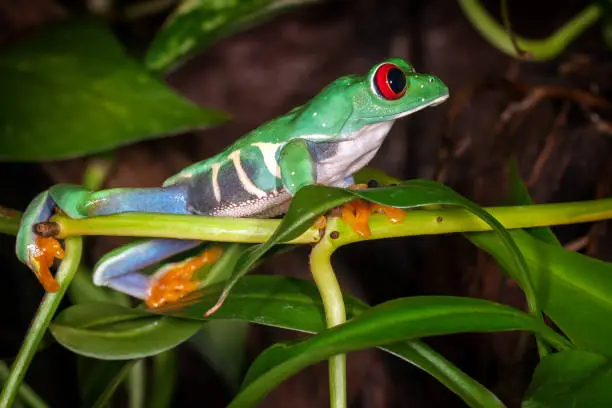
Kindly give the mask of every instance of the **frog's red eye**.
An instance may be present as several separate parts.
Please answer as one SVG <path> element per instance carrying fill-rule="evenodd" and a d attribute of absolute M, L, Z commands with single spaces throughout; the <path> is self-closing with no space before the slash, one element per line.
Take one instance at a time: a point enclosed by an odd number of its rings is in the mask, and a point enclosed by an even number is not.
<path fill-rule="evenodd" d="M 373 77 L 374 85 L 378 93 L 384 98 L 388 100 L 395 100 L 401 98 L 406 93 L 407 85 L 406 77 L 403 71 L 397 66 L 391 63 L 384 63 L 378 67 Z"/>

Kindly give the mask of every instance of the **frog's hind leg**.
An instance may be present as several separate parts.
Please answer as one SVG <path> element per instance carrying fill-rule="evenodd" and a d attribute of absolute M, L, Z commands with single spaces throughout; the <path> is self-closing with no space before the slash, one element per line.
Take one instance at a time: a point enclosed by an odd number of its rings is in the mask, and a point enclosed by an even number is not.
<path fill-rule="evenodd" d="M 94 192 L 81 186 L 65 184 L 58 184 L 36 196 L 27 208 L 22 217 L 16 241 L 16 252 L 18 259 L 31 269 L 48 292 L 56 292 L 60 287 L 51 274 L 50 269 L 54 262 L 55 258 L 61 259 L 63 255 L 63 250 L 57 239 L 50 237 L 43 237 L 37 234 L 34 229 L 36 224 L 48 221 L 54 213 L 56 208 L 71 218 L 83 218 L 88 216 L 103 215 L 125 212 L 150 212 L 184 214 L 188 212 L 185 202 L 186 186 L 182 185 L 175 185 L 159 188 L 123 189 L 113 189 Z"/>
<path fill-rule="evenodd" d="M 96 285 L 109 287 L 137 298 L 144 299 L 149 307 L 156 307 L 168 302 L 173 302 L 196 289 L 198 282 L 192 279 L 195 271 L 205 264 L 215 262 L 220 255 L 220 251 L 216 249 L 208 249 L 197 256 L 191 257 L 179 262 L 167 264 L 150 276 L 139 272 L 143 269 L 160 262 L 174 255 L 196 247 L 202 241 L 159 238 L 140 241 L 121 247 L 104 256 L 95 267 L 93 280 Z"/>
<path fill-rule="evenodd" d="M 90 193 L 84 204 L 82 209 L 88 216 L 107 215 L 126 212 L 141 212 L 175 214 L 188 214 L 186 202 L 187 190 L 187 185 L 181 184 L 166 187 L 154 188 L 122 188 L 103 190 Z"/>

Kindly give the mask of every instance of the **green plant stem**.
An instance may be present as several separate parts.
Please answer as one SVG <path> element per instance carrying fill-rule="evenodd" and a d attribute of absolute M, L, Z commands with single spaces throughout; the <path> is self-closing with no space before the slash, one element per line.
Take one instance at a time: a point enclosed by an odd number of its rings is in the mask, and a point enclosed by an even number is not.
<path fill-rule="evenodd" d="M 32 408 L 47 408 L 49 407 L 44 400 L 41 399 L 31 387 L 24 383 L 22 383 L 19 388 L 18 392 L 20 397 L 26 405 Z M 4 361 L 0 361 L 0 376 L 2 379 L 2 384 L 10 374 L 10 370 Z"/>
<path fill-rule="evenodd" d="M 523 57 L 527 56 L 525 51 L 521 50 L 516 41 L 516 37 L 512 29 L 511 21 L 510 19 L 508 7 L 507 0 L 501 0 L 501 9 L 502 19 L 503 23 L 511 42 L 515 53 Z"/>
<path fill-rule="evenodd" d="M 145 386 L 146 380 L 145 375 L 145 364 L 144 360 L 139 360 L 131 367 L 130 371 L 128 384 L 129 404 L 129 408 L 140 408 L 144 407 L 145 393 Z"/>
<path fill-rule="evenodd" d="M 110 172 L 114 163 L 115 158 L 113 153 L 106 152 L 92 157 L 88 160 L 87 165 L 83 174 L 82 184 L 90 190 L 98 190 L 102 187 Z"/>
<path fill-rule="evenodd" d="M 522 50 L 528 53 L 531 60 L 545 61 L 557 57 L 573 41 L 600 18 L 602 14 L 602 8 L 597 2 L 593 2 L 547 38 L 536 40 L 523 38 L 515 35 L 516 45 Z M 474 27 L 484 38 L 501 51 L 511 56 L 521 58 L 514 45 L 512 39 L 505 28 L 497 22 L 491 16 L 478 0 L 459 0 L 459 4 L 464 14 Z"/>
<path fill-rule="evenodd" d="M 127 213 L 121 214 L 80 219 L 73 219 L 63 216 L 55 216 L 51 219 L 59 224 L 60 230 L 59 238 L 76 235 L 130 236 L 193 239 L 205 241 L 259 243 L 267 241 L 279 224 L 280 220 L 213 217 L 184 215 L 142 213 Z M 351 242 L 407 236 L 489 231 L 491 227 L 479 218 L 466 210 L 454 208 L 408 210 L 406 220 L 399 224 L 391 224 L 382 215 L 374 215 L 369 223 L 373 235 L 367 238 L 361 237 L 355 233 L 347 230 Z M 612 218 L 612 198 L 597 200 L 576 202 L 519 206 L 491 207 L 485 209 L 507 229 L 511 229 L 570 224 L 605 220 Z M 311 228 L 289 243 L 298 244 L 312 244 L 320 239 L 318 229 Z"/>
<path fill-rule="evenodd" d="M 16 235 L 19 227 L 21 216 L 21 212 L 8 208 L 0 206 L 0 233 L 12 235 Z"/>
<path fill-rule="evenodd" d="M 315 245 L 311 252 L 310 259 L 310 265 L 312 274 L 321 296 L 324 309 L 327 326 L 329 328 L 342 324 L 346 321 L 346 312 L 342 292 L 331 265 L 331 256 L 335 249 L 334 245 L 327 235 L 320 242 Z M 339 354 L 329 358 L 330 405 L 333 408 L 347 408 L 346 382 L 346 354 Z"/>
<path fill-rule="evenodd" d="M 281 220 L 218 217 L 151 213 L 125 213 L 113 215 L 80 219 L 73 219 L 63 216 L 53 216 L 50 221 L 57 222 L 60 228 L 59 238 L 76 235 L 136 236 L 149 237 L 195 239 L 206 241 L 252 243 L 260 243 L 266 241 L 279 224 Z M 317 242 L 319 238 L 319 232 L 315 228 L 311 228 L 299 237 L 289 242 L 303 244 Z"/>
<path fill-rule="evenodd" d="M 55 293 L 46 293 L 31 324 L 8 377 L 0 395 L 0 407 L 10 407 L 13 403 L 30 363 L 37 351 L 39 344 L 47 330 L 48 326 L 60 303 L 72 278 L 78 269 L 82 250 L 82 239 L 79 237 L 72 237 L 65 240 L 65 257 L 60 266 L 56 275 L 56 279 L 60 284 L 60 290 Z"/>

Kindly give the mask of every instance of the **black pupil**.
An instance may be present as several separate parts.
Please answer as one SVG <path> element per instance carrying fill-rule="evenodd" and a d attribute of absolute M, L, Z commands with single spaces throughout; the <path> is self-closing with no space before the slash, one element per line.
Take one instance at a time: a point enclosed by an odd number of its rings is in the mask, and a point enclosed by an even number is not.
<path fill-rule="evenodd" d="M 400 69 L 396 68 L 391 68 L 388 72 L 387 77 L 387 81 L 390 88 L 394 93 L 398 94 L 403 91 L 406 85 L 406 78 L 404 74 Z"/>

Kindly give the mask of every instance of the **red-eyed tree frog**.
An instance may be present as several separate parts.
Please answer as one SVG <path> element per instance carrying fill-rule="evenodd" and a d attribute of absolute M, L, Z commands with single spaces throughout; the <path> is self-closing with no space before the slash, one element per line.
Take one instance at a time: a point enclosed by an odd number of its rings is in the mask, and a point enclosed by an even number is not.
<path fill-rule="evenodd" d="M 447 86 L 435 76 L 416 73 L 412 66 L 400 58 L 391 58 L 375 65 L 366 75 L 348 75 L 335 80 L 310 101 L 248 133 L 219 154 L 190 166 L 166 180 L 161 188 L 121 188 L 94 192 L 79 186 L 60 184 L 52 187 L 35 198 L 24 213 L 16 244 L 17 257 L 30 267 L 48 292 L 59 289 L 49 270 L 54 260 L 63 256 L 62 246 L 53 238 L 40 237 L 34 230 L 35 224 L 49 220 L 57 208 L 69 217 L 78 218 L 128 212 L 166 213 L 238 217 L 271 217 L 285 213 L 292 196 L 303 186 L 314 184 L 343 187 L 354 186 L 353 173 L 367 165 L 379 149 L 395 120 L 446 100 L 449 95 Z M 179 263 L 167 265 L 151 276 L 140 272 L 145 268 L 198 245 L 200 241 L 162 238 L 142 240 L 122 247 L 103 257 L 95 266 L 93 280 L 96 285 L 103 285 L 144 300 L 152 307 L 175 300 L 196 289 L 191 273 L 201 265 L 214 261 L 220 254 L 213 250 Z"/>

